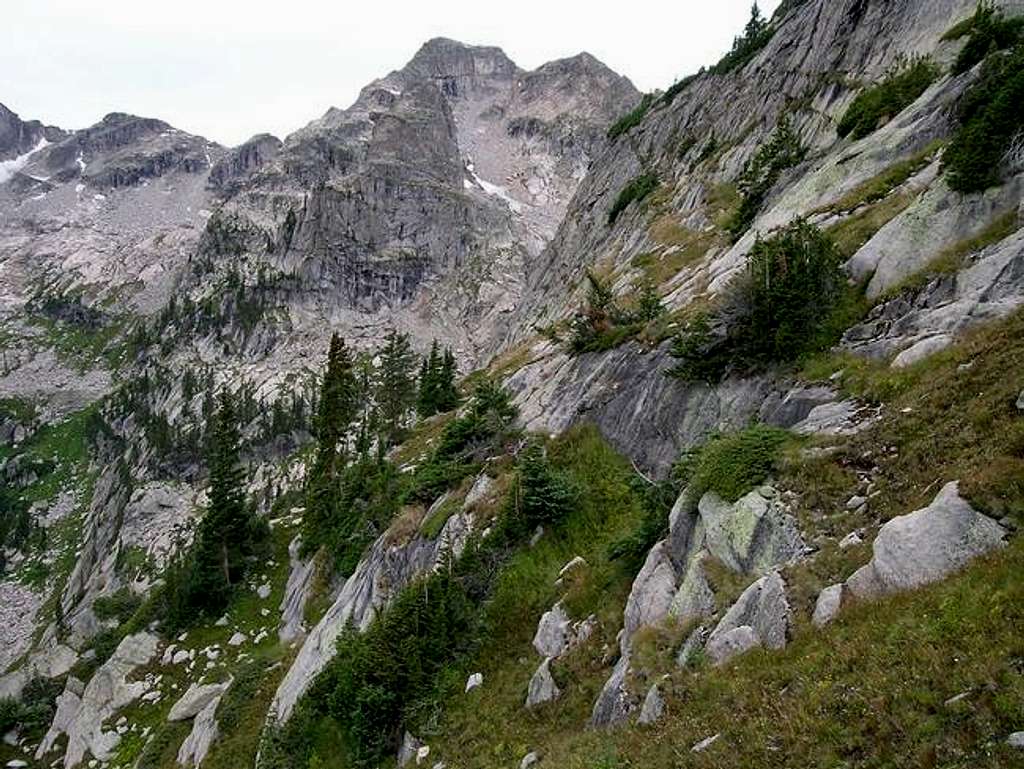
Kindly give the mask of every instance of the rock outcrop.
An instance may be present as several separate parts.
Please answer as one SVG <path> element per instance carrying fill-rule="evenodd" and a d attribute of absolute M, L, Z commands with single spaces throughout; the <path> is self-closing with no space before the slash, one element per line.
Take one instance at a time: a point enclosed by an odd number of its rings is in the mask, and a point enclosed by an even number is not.
<path fill-rule="evenodd" d="M 754 582 L 725 614 L 708 638 L 706 649 L 708 655 L 715 664 L 722 664 L 738 654 L 758 646 L 763 646 L 770 649 L 781 649 L 787 644 L 791 610 L 786 596 L 785 585 L 778 572 L 773 572 Z"/>
<path fill-rule="evenodd" d="M 77 691 L 80 684 L 70 678 L 58 705 L 58 709 L 52 724 L 36 752 L 37 760 L 46 755 L 62 735 L 66 735 L 67 741 L 63 759 L 64 769 L 71 769 L 79 764 L 88 752 L 99 761 L 109 761 L 121 738 L 116 732 L 103 730 L 104 722 L 121 708 L 139 698 L 147 691 L 146 682 L 128 680 L 128 676 L 137 668 L 148 663 L 156 656 L 160 639 L 146 632 L 124 637 L 108 661 L 98 668 L 84 689 Z"/>
<path fill-rule="evenodd" d="M 883 526 L 873 543 L 873 556 L 870 562 L 852 575 L 846 582 L 846 588 L 857 598 L 871 598 L 890 593 L 913 589 L 941 579 L 961 569 L 974 559 L 1003 545 L 1006 532 L 998 523 L 976 511 L 960 495 L 957 481 L 945 485 L 929 506 L 909 514 L 892 519 Z"/>

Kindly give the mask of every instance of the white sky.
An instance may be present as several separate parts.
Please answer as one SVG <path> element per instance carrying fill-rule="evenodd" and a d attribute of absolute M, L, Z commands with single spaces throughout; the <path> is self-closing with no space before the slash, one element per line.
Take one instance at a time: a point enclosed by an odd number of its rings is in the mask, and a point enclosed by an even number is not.
<path fill-rule="evenodd" d="M 264 130 L 282 137 L 334 106 L 348 107 L 364 84 L 404 65 L 426 39 L 442 35 L 472 44 L 499 45 L 518 65 L 527 69 L 586 50 L 645 90 L 668 87 L 674 80 L 718 59 L 747 21 L 751 0 L 588 0 L 506 0 L 500 4 L 469 0 L 276 0 L 4 0 L 0 33 L 0 101 L 25 119 L 37 119 L 66 128 L 83 128 L 115 110 L 163 119 L 181 129 L 233 146 Z M 761 7 L 769 17 L 780 0 L 766 0 Z"/>

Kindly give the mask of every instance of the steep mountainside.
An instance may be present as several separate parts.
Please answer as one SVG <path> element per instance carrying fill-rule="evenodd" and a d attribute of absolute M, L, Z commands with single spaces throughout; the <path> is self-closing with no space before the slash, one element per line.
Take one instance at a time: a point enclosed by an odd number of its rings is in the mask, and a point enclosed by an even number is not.
<path fill-rule="evenodd" d="M 282 140 L 264 133 L 229 149 L 151 119 L 113 113 L 86 130 L 63 132 L 0 110 L 0 726 L 0 761 L 19 766 L 272 769 L 413 765 L 457 768 L 511 766 L 1014 766 L 1024 745 L 1024 676 L 1021 665 L 1024 430 L 1024 3 L 947 0 L 787 0 L 770 20 L 756 13 L 721 62 L 646 96 L 586 53 L 524 72 L 499 49 L 432 39 L 405 65 Z"/>

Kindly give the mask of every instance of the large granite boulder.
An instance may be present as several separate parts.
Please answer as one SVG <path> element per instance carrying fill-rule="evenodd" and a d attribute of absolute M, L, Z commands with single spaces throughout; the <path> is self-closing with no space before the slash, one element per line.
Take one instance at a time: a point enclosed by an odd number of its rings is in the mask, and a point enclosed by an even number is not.
<path fill-rule="evenodd" d="M 1003 545 L 1006 532 L 998 523 L 976 511 L 960 496 L 958 482 L 947 483 L 928 507 L 888 521 L 882 528 L 873 543 L 873 556 L 870 562 L 853 574 L 846 582 L 846 588 L 856 597 L 869 598 L 914 588 L 940 580 L 964 567 L 972 560 Z"/>

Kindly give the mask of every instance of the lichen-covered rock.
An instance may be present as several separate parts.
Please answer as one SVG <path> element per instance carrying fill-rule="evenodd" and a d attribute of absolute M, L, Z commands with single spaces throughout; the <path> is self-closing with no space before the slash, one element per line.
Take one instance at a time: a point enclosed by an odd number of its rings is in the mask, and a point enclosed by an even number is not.
<path fill-rule="evenodd" d="M 676 572 L 668 555 L 665 541 L 656 544 L 650 551 L 643 566 L 634 581 L 624 612 L 624 626 L 626 639 L 630 637 L 640 628 L 658 623 L 667 616 L 676 592 Z"/>
<path fill-rule="evenodd" d="M 533 646 L 542 657 L 557 657 L 561 655 L 568 644 L 571 631 L 571 621 L 560 601 L 550 610 L 541 616 L 533 642 Z"/>
<path fill-rule="evenodd" d="M 713 492 L 705 493 L 697 506 L 705 526 L 706 548 L 717 558 L 732 570 L 741 573 L 760 574 L 800 557 L 806 549 L 794 519 L 785 510 L 777 492 L 768 486 L 751 492 L 733 503 L 728 503 Z"/>
<path fill-rule="evenodd" d="M 606 727 L 625 722 L 636 707 L 636 697 L 628 690 L 626 681 L 629 670 L 630 661 L 628 655 L 623 654 L 620 658 L 602 689 L 594 705 L 589 723 L 593 727 Z"/>
<path fill-rule="evenodd" d="M 881 528 L 873 544 L 873 556 L 870 562 L 852 575 L 846 582 L 846 587 L 855 597 L 866 598 L 911 589 L 940 580 L 967 565 L 971 560 L 1003 545 L 1006 532 L 998 523 L 974 510 L 959 494 L 958 482 L 951 482 L 944 487 L 929 506 L 909 514 L 892 519 Z"/>

